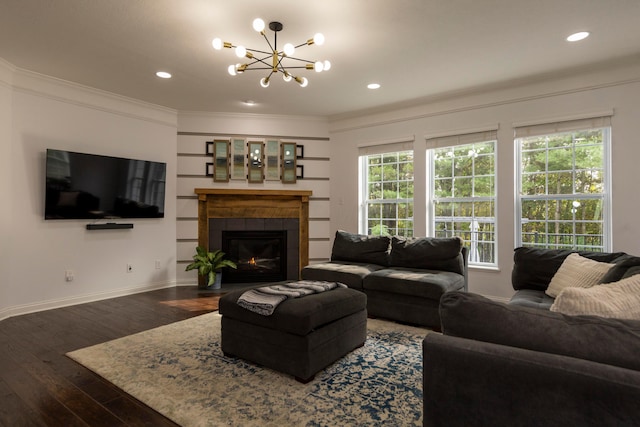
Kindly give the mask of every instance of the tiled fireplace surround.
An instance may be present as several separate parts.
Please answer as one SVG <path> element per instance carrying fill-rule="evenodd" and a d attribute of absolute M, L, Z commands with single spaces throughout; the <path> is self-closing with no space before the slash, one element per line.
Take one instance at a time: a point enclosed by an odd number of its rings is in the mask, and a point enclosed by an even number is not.
<path fill-rule="evenodd" d="M 198 244 L 215 250 L 222 247 L 222 231 L 255 230 L 287 230 L 287 280 L 297 280 L 302 268 L 308 264 L 308 224 L 309 212 L 308 205 L 311 191 L 227 189 L 195 189 L 198 199 Z"/>

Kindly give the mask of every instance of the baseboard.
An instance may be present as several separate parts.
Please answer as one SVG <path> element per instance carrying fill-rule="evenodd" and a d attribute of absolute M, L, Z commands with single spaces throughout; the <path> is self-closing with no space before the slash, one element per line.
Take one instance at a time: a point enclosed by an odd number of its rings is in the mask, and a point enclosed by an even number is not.
<path fill-rule="evenodd" d="M 0 310 L 0 321 L 4 320 L 10 317 L 59 308 L 80 304 L 92 302 L 156 290 L 177 286 L 175 281 L 170 282 L 165 282 L 153 283 L 137 287 L 120 289 L 107 292 L 103 292 L 92 294 L 45 301 L 29 304 L 8 307 Z"/>

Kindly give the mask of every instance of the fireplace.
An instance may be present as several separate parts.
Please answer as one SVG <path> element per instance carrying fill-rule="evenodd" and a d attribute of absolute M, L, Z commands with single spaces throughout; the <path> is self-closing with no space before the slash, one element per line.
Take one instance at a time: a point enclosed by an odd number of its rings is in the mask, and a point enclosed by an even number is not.
<path fill-rule="evenodd" d="M 223 277 L 224 282 L 234 283 L 269 282 L 285 280 L 287 269 L 287 230 L 244 230 L 242 231 L 222 231 L 222 250 L 227 254 L 227 258 L 237 263 L 237 269 L 226 268 Z"/>
<path fill-rule="evenodd" d="M 299 280 L 300 270 L 309 263 L 309 198 L 313 192 L 306 190 L 280 190 L 212 188 L 194 190 L 198 197 L 198 245 L 212 249 L 222 248 L 222 232 L 255 230 L 260 231 L 284 231 L 286 243 L 286 262 L 281 268 L 285 271 L 283 280 Z M 199 285 L 204 286 L 204 280 L 199 276 Z M 223 288 L 226 281 L 226 272 L 223 276 Z"/>

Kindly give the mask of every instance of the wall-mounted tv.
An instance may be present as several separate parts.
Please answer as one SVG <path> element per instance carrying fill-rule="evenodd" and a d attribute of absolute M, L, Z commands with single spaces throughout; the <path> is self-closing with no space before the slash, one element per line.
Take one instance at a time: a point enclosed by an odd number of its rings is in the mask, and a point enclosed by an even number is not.
<path fill-rule="evenodd" d="M 166 163 L 73 152 L 47 148 L 46 159 L 45 219 L 93 219 L 142 218 L 164 218 L 166 170 Z"/>

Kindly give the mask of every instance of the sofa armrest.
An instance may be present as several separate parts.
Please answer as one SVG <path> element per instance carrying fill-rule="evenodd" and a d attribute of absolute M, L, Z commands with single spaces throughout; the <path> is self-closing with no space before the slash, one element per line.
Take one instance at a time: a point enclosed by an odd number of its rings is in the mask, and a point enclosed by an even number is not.
<path fill-rule="evenodd" d="M 574 425 L 587 426 L 640 425 L 640 372 L 570 357 L 545 353 L 431 333 L 423 340 L 424 368 L 423 372 L 424 426 L 479 426 L 498 425 L 521 426 L 537 425 L 552 426 L 567 426 Z"/>

